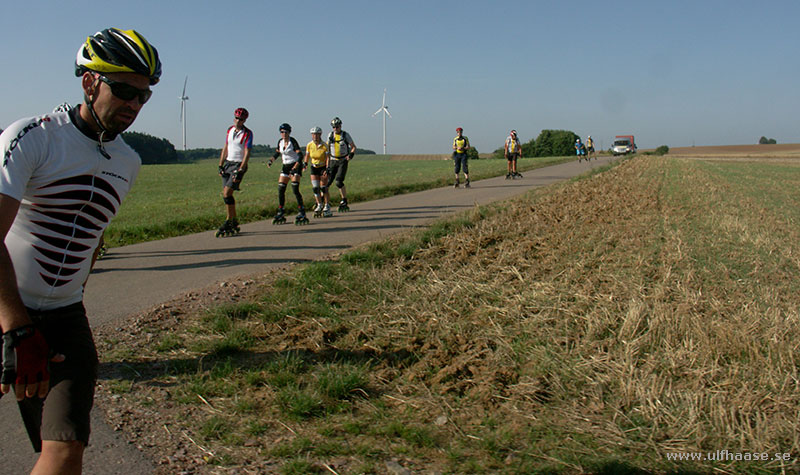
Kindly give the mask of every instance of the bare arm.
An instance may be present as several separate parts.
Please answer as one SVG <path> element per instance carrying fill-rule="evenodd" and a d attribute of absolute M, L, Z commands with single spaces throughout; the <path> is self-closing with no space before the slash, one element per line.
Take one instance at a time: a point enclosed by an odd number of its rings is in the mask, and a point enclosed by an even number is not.
<path fill-rule="evenodd" d="M 228 147 L 227 140 L 221 152 L 219 164 L 220 168 L 221 167 L 223 166 L 228 153 Z"/>
<path fill-rule="evenodd" d="M 20 202 L 6 195 L 0 194 L 0 325 L 0 331 L 5 332 L 31 323 L 21 299 L 16 282 L 16 277 L 11 258 L 5 243 L 5 239 L 19 209 Z"/>
<path fill-rule="evenodd" d="M 247 168 L 251 152 L 251 148 L 245 148 L 243 156 L 242 164 L 240 165 L 240 169 L 242 170 L 246 170 Z"/>

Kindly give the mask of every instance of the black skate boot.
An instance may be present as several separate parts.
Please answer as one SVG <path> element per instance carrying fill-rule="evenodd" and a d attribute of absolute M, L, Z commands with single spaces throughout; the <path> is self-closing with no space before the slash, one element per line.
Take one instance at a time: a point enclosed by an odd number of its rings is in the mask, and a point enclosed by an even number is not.
<path fill-rule="evenodd" d="M 298 214 L 295 219 L 295 225 L 301 225 L 308 224 L 309 222 L 308 218 L 306 216 L 305 211 L 303 207 L 300 207 L 299 210 Z"/>
<path fill-rule="evenodd" d="M 338 212 L 348 212 L 350 209 L 348 203 L 346 199 L 342 199 L 340 203 L 338 208 Z"/>
<path fill-rule="evenodd" d="M 279 207 L 277 212 L 274 218 L 273 219 L 273 224 L 282 224 L 286 222 L 285 214 L 284 209 L 283 207 Z"/>
<path fill-rule="evenodd" d="M 225 237 L 233 235 L 234 233 L 231 220 L 226 220 L 215 233 L 215 237 L 219 238 L 220 237 Z"/>
<path fill-rule="evenodd" d="M 466 179 L 465 184 L 465 188 L 469 188 L 471 187 L 470 182 L 470 180 L 468 179 Z"/>

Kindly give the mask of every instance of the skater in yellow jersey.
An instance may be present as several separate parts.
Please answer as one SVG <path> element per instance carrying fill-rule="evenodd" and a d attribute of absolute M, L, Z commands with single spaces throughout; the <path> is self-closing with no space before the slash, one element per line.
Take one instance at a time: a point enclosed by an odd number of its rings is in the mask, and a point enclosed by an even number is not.
<path fill-rule="evenodd" d="M 311 182 L 316 204 L 314 211 L 314 216 L 319 217 L 323 216 L 328 217 L 332 216 L 329 202 L 328 181 L 328 177 L 326 171 L 328 167 L 328 147 L 321 139 L 322 129 L 319 127 L 313 127 L 310 131 L 312 139 L 306 146 L 305 166 L 308 167 L 310 161 L 311 177 Z"/>
<path fill-rule="evenodd" d="M 327 140 L 329 161 L 328 170 L 328 183 L 333 181 L 339 190 L 341 199 L 338 211 L 342 212 L 349 211 L 349 206 L 347 201 L 346 188 L 344 184 L 349 162 L 354 157 L 356 150 L 356 146 L 350 134 L 342 130 L 342 122 L 340 118 L 336 117 L 331 122 L 332 130 L 329 135 Z"/>
<path fill-rule="evenodd" d="M 506 138 L 504 155 L 508 162 L 508 169 L 506 179 L 518 178 L 522 178 L 522 175 L 517 172 L 517 160 L 521 155 L 521 144 L 518 138 L 515 130 L 511 130 L 510 135 Z"/>
<path fill-rule="evenodd" d="M 459 172 L 463 169 L 465 180 L 465 187 L 469 189 L 470 185 L 468 166 L 468 159 L 467 152 L 470 147 L 469 141 L 467 137 L 463 135 L 463 129 L 459 126 L 456 130 L 457 134 L 453 141 L 453 153 L 455 177 L 454 187 L 458 188 L 460 183 L 459 180 Z"/>

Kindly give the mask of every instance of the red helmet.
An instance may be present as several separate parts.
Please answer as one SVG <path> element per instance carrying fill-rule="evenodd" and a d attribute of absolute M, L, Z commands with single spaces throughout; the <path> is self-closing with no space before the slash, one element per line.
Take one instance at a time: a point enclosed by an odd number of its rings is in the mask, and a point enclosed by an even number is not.
<path fill-rule="evenodd" d="M 461 132 L 464 130 L 460 127 L 459 127 L 457 128 L 456 129 L 457 132 Z"/>
<path fill-rule="evenodd" d="M 234 117 L 237 119 L 246 119 L 250 116 L 249 115 L 248 111 L 244 108 L 237 108 L 234 113 Z"/>

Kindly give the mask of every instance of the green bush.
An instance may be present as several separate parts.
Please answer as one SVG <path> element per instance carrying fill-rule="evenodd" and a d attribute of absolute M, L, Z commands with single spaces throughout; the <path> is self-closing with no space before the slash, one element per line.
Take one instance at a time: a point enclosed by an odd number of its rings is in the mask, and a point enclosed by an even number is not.
<path fill-rule="evenodd" d="M 559 130 L 552 130 L 546 129 L 541 131 L 534 143 L 534 156 L 538 157 L 559 156 L 567 156 L 576 154 L 574 146 L 575 142 L 579 137 L 573 131 Z M 523 151 L 526 149 L 523 146 Z"/>
<path fill-rule="evenodd" d="M 661 156 L 666 155 L 669 151 L 669 147 L 665 145 L 662 145 L 655 149 L 654 154 L 654 155 L 658 155 Z"/>

